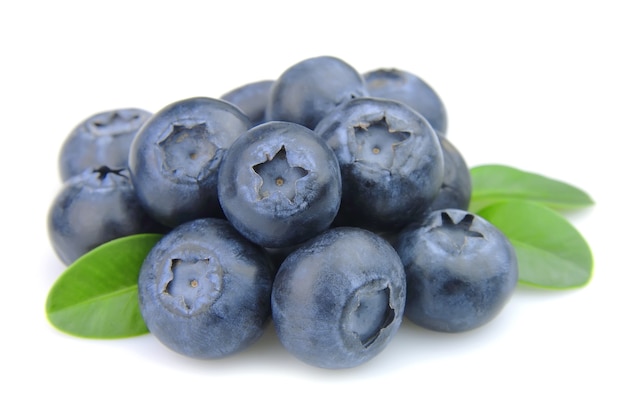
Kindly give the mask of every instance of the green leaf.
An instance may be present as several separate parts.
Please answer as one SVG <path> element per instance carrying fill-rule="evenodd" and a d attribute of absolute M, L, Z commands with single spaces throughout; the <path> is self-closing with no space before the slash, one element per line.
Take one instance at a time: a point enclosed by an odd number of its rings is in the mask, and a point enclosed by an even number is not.
<path fill-rule="evenodd" d="M 554 210 L 536 203 L 520 201 L 505 201 L 488 206 L 476 213 L 500 229 L 511 241 L 516 251 L 519 269 L 519 282 L 530 285 L 547 288 L 558 289 L 577 288 L 585 285 L 591 280 L 593 265 L 593 259 L 591 251 L 586 241 L 576 229 L 560 214 Z"/>
<path fill-rule="evenodd" d="M 56 281 L 49 292 L 46 303 L 46 312 L 49 322 L 59 330 L 79 337 L 109 339 L 137 336 L 148 332 L 139 310 L 137 295 L 137 282 L 139 271 L 144 260 L 150 250 L 162 236 L 157 234 L 139 234 L 113 240 L 98 247 L 79 258 L 66 269 Z"/>
<path fill-rule="evenodd" d="M 581 208 L 592 205 L 593 201 L 587 193 L 572 185 L 537 174 L 524 171 L 504 165 L 484 165 L 471 168 L 472 192 L 469 211 L 475 212 L 497 201 L 517 199 L 518 200 L 533 201 L 558 210 L 565 210 Z"/>

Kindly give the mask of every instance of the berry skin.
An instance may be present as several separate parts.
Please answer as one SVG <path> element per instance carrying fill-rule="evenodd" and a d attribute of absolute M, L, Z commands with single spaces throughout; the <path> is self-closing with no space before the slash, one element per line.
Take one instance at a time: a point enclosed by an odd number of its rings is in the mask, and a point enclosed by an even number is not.
<path fill-rule="evenodd" d="M 444 105 L 441 99 L 435 91 L 427 83 L 417 76 L 407 71 L 396 69 L 378 69 L 363 74 L 364 79 L 366 84 L 366 88 L 371 96 L 395 100 L 402 102 L 421 114 L 430 123 L 434 130 L 443 135 L 447 133 L 447 113 Z"/>
<path fill-rule="evenodd" d="M 131 146 L 129 157 L 129 169 L 139 200 L 146 211 L 152 216 L 166 226 L 173 227 L 193 219 L 208 217 L 222 217 L 217 195 L 217 177 L 220 164 L 227 150 L 235 139 L 248 130 L 251 122 L 237 107 L 223 100 L 200 97 L 196 97 L 175 102 L 165 107 L 148 120 L 138 132 Z"/>
<path fill-rule="evenodd" d="M 444 170 L 443 155 L 437 135 L 421 115 L 400 102 L 377 98 L 356 98 L 330 112 L 316 127 L 315 131 L 334 151 L 340 164 L 343 184 L 342 201 L 336 222 L 337 226 L 355 226 L 378 232 L 398 230 L 427 211 L 438 193 L 442 183 Z"/>
<path fill-rule="evenodd" d="M 93 170 L 105 165 L 112 169 L 128 168 L 128 156 L 131 143 L 138 130 L 152 114 L 144 110 L 132 108 L 126 108 L 98 113 L 84 120 L 72 130 L 62 145 L 59 157 L 59 170 L 61 178 L 64 181 L 87 170 Z"/>
<path fill-rule="evenodd" d="M 497 228 L 479 216 L 463 210 L 447 209 L 432 212 L 421 225 L 414 224 L 400 232 L 394 245 L 403 263 L 406 272 L 407 292 L 405 314 L 411 322 L 428 329 L 444 332 L 463 332 L 482 326 L 496 317 L 511 297 L 518 280 L 517 258 L 512 244 Z"/>
<path fill-rule="evenodd" d="M 444 161 L 444 174 L 441 188 L 431 206 L 431 210 L 435 210 L 451 208 L 466 210 L 469 208 L 472 190 L 470 171 L 460 151 L 444 136 L 440 134 L 438 135 L 442 149 Z"/>
<path fill-rule="evenodd" d="M 321 56 L 304 60 L 293 65 L 283 72 L 275 82 L 271 90 L 266 113 L 266 120 L 288 121 L 298 123 L 314 130 L 319 121 L 331 110 L 353 98 L 366 96 L 366 89 L 362 76 L 351 66 L 342 60 L 331 56 Z"/>
<path fill-rule="evenodd" d="M 152 219 L 142 208 L 133 189 L 127 170 L 113 170 L 106 167 L 102 167 L 95 170 L 86 170 L 82 173 L 67 180 L 55 198 L 48 214 L 48 233 L 53 247 L 60 260 L 68 266 L 81 256 L 99 245 L 120 237 L 141 233 L 161 233 L 166 229 Z"/>
<path fill-rule="evenodd" d="M 262 80 L 243 85 L 224 94 L 220 98 L 233 104 L 240 108 L 249 118 L 253 127 L 266 121 L 265 116 L 265 111 L 269 98 L 270 90 L 274 82 L 273 80 Z"/>
<path fill-rule="evenodd" d="M 323 368 L 334 369 L 350 368 L 363 364 L 382 352 L 397 332 L 402 320 L 406 294 L 405 274 L 400 259 L 390 244 L 375 234 L 364 229 L 340 227 L 333 228 L 306 242 L 288 256 L 279 268 L 274 281 L 272 296 L 272 315 L 279 340 L 291 354 L 310 365 Z"/>
<path fill-rule="evenodd" d="M 138 292 L 140 311 L 148 329 L 161 343 L 179 354 L 198 359 L 217 359 L 242 351 L 261 337 L 271 316 L 270 308 L 273 273 L 263 249 L 251 243 L 234 230 L 228 222 L 222 219 L 208 218 L 194 220 L 180 225 L 167 234 L 155 245 L 146 258 L 140 270 L 138 281 Z"/>
<path fill-rule="evenodd" d="M 338 162 L 332 150 L 308 128 L 292 122 L 271 121 L 253 128 L 233 143 L 224 159 L 219 172 L 218 185 L 219 199 L 226 217 L 242 234 L 252 241 L 265 247 L 276 248 L 286 247 L 300 243 L 320 233 L 329 227 L 337 214 L 341 200 L 341 175 Z"/>

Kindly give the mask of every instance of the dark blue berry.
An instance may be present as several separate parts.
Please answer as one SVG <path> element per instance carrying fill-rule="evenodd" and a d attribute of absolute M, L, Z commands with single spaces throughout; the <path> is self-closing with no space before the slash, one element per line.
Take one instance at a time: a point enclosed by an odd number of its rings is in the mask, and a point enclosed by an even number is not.
<path fill-rule="evenodd" d="M 426 120 L 411 108 L 397 101 L 375 98 L 356 98 L 332 111 L 318 124 L 315 131 L 335 152 L 341 167 L 343 187 L 342 203 L 336 221 L 337 225 L 362 227 L 376 231 L 398 230 L 427 211 L 438 193 L 442 183 L 444 170 L 442 150 L 436 134 Z"/>
<path fill-rule="evenodd" d="M 139 199 L 146 211 L 163 224 L 172 227 L 193 219 L 222 216 L 217 195 L 217 175 L 223 157 L 230 146 L 238 137 L 250 128 L 250 120 L 237 107 L 225 101 L 211 98 L 197 97 L 174 102 L 156 113 L 139 131 L 131 146 L 129 161 L 130 174 Z"/>
<path fill-rule="evenodd" d="M 482 326 L 496 317 L 511 297 L 518 280 L 517 257 L 512 244 L 497 228 L 479 216 L 463 210 L 447 209 L 432 212 L 423 223 L 409 226 L 399 234 L 395 246 L 405 268 L 407 279 L 407 298 L 405 312 L 408 319 L 416 324 L 431 330 L 446 332 L 463 332 Z"/>
<path fill-rule="evenodd" d="M 343 60 L 329 56 L 321 56 L 304 60 L 293 65 L 283 72 L 275 82 L 271 90 L 266 113 L 266 120 L 274 120 L 294 122 L 313 129 L 325 115 L 336 107 L 355 97 L 362 97 L 366 95 L 365 84 L 361 75 L 351 66 Z"/>
<path fill-rule="evenodd" d="M 93 170 L 86 170 L 82 173 L 72 177 L 65 182 L 55 198 L 50 209 L 48 219 L 48 232 L 53 248 L 63 263 L 69 265 L 85 253 L 106 242 L 121 237 L 141 233 L 160 233 L 166 230 L 144 211 L 137 198 L 126 169 L 110 169 L 106 166 Z"/>
<path fill-rule="evenodd" d="M 285 348 L 298 359 L 314 366 L 331 369 L 348 368 L 363 364 L 382 352 L 397 332 L 402 320 L 406 295 L 405 273 L 397 253 L 384 239 L 364 229 L 339 227 L 329 230 L 304 244 L 290 254 L 281 265 L 275 278 L 272 295 L 272 315 L 279 339 Z"/>
<path fill-rule="evenodd" d="M 245 349 L 259 339 L 263 333 L 271 316 L 271 294 L 273 275 L 268 258 L 263 249 L 245 239 L 224 219 L 207 218 L 194 220 L 180 225 L 164 236 L 149 253 L 141 268 L 138 280 L 139 305 L 142 316 L 150 332 L 164 345 L 182 355 L 200 359 L 213 359 L 228 356 Z"/>
<path fill-rule="evenodd" d="M 259 125 L 237 139 L 232 145 L 221 166 L 218 182 L 219 199 L 225 215 L 235 228 L 252 241 L 265 247 L 285 247 L 303 242 L 328 228 L 336 216 L 341 200 L 341 175 L 338 162 L 332 150 L 308 128 L 292 122 L 272 121 Z"/>

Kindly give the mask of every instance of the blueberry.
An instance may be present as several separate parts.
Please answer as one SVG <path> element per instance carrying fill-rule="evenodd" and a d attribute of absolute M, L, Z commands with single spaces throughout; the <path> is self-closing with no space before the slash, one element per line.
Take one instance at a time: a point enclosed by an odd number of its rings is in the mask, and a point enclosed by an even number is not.
<path fill-rule="evenodd" d="M 141 204 L 152 216 L 165 225 L 172 227 L 193 219 L 222 216 L 217 195 L 217 176 L 219 167 L 225 153 L 235 139 L 248 130 L 251 122 L 237 107 L 223 100 L 200 97 L 196 97 L 175 102 L 165 107 L 148 120 L 138 132 L 131 146 L 129 157 L 129 166 L 131 177 Z"/>
<path fill-rule="evenodd" d="M 431 206 L 431 210 L 436 210 L 450 208 L 465 210 L 469 209 L 469 205 L 472 191 L 471 176 L 469 169 L 460 151 L 443 135 L 438 135 L 442 149 L 444 161 L 444 174 L 441 188 Z"/>
<path fill-rule="evenodd" d="M 138 291 L 140 311 L 148 329 L 161 343 L 176 352 L 189 357 L 201 359 L 213 359 L 228 356 L 245 349 L 261 337 L 271 316 L 271 295 L 273 275 L 263 249 L 246 240 L 224 219 L 207 218 L 195 220 L 179 225 L 163 237 L 150 252 L 143 263 L 138 280 Z"/>
<path fill-rule="evenodd" d="M 341 200 L 341 175 L 338 162 L 332 150 L 308 128 L 292 122 L 270 121 L 252 128 L 233 143 L 224 159 L 219 172 L 218 183 L 219 199 L 226 217 L 242 234 L 252 241 L 265 247 L 279 248 L 301 243 L 328 228 L 337 214 Z"/>
<path fill-rule="evenodd" d="M 377 231 L 398 230 L 427 211 L 440 189 L 443 178 L 443 153 L 436 134 L 428 123 L 421 115 L 400 102 L 376 98 L 356 98 L 333 110 L 316 126 L 315 131 L 334 151 L 340 163 L 343 183 L 342 201 L 336 222 L 337 226 L 355 226 Z"/>
<path fill-rule="evenodd" d="M 327 56 L 321 56 L 304 60 L 293 65 L 283 72 L 275 82 L 271 90 L 266 113 L 266 119 L 293 122 L 301 124 L 311 129 L 315 128 L 317 124 L 326 114 L 337 106 L 355 97 L 362 97 L 366 95 L 365 84 L 361 75 L 350 65 L 344 61 L 335 57 Z"/>
<path fill-rule="evenodd" d="M 249 118 L 253 127 L 265 121 L 265 112 L 269 98 L 269 93 L 274 81 L 272 80 L 262 80 L 243 85 L 224 94 L 220 98 L 229 102 L 240 108 Z"/>
<path fill-rule="evenodd" d="M 165 228 L 152 219 L 141 207 L 129 178 L 128 171 L 124 169 L 117 170 L 101 167 L 95 170 L 88 170 L 65 181 L 53 202 L 48 215 L 48 233 L 54 250 L 64 264 L 69 265 L 85 253 L 106 242 L 121 237 L 141 233 L 164 233 Z"/>
<path fill-rule="evenodd" d="M 382 68 L 368 72 L 363 75 L 366 84 L 366 88 L 371 96 L 397 100 L 407 105 L 417 111 L 428 120 L 435 131 L 445 135 L 447 131 L 447 113 L 443 102 L 439 96 L 432 87 L 419 77 L 407 71 L 396 69 L 386 69 Z"/>
<path fill-rule="evenodd" d="M 130 145 L 136 133 L 143 123 L 150 117 L 151 113 L 144 110 L 133 108 L 127 108 L 97 113 L 84 120 L 72 130 L 62 145 L 59 157 L 59 168 L 61 179 L 64 181 L 88 169 L 92 170 L 104 166 L 114 169 L 127 168 Z"/>
<path fill-rule="evenodd" d="M 405 267 L 407 286 L 407 296 L 405 314 L 411 322 L 428 329 L 444 332 L 463 332 L 482 326 L 496 317 L 511 297 L 517 283 L 518 275 L 517 258 L 512 244 L 497 228 L 479 216 L 463 210 L 447 209 L 432 212 L 422 224 L 409 226 L 399 233 L 395 247 Z"/>
<path fill-rule="evenodd" d="M 272 315 L 279 340 L 288 351 L 299 359 L 311 365 L 328 369 L 348 368 L 363 364 L 382 352 L 397 332 L 402 320 L 406 294 L 405 274 L 399 257 L 390 244 L 375 234 L 364 229 L 345 227 L 338 227 L 329 230 L 305 243 L 289 255 L 279 268 L 274 281 L 272 296 Z"/>

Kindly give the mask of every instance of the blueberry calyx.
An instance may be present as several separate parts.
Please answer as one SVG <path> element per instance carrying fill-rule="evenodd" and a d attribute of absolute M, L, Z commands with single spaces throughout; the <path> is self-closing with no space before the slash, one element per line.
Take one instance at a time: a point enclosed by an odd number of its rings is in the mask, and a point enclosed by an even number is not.
<path fill-rule="evenodd" d="M 102 166 L 93 170 L 93 173 L 98 173 L 98 177 L 97 175 L 98 180 L 103 180 L 111 173 L 121 177 L 129 179 L 128 178 L 128 176 L 121 173 L 126 169 L 112 169 L 107 166 Z"/>
<path fill-rule="evenodd" d="M 380 120 L 369 122 L 371 123 L 360 123 L 354 126 L 354 132 L 357 145 L 357 152 L 355 152 L 355 161 L 376 164 L 385 169 L 391 169 L 394 163 L 396 147 L 410 137 L 410 133 L 405 131 L 393 130 L 387 121 L 384 115 Z"/>
<path fill-rule="evenodd" d="M 287 198 L 291 204 L 295 204 L 295 198 L 297 194 L 296 182 L 307 175 L 310 172 L 302 167 L 291 165 L 287 157 L 287 153 L 284 145 L 282 145 L 278 152 L 272 157 L 266 155 L 266 161 L 253 166 L 253 171 L 262 179 L 256 188 L 260 199 L 268 198 L 272 193 L 277 192 L 281 194 Z"/>
<path fill-rule="evenodd" d="M 174 313 L 191 316 L 211 305 L 221 295 L 223 283 L 223 270 L 216 257 L 187 257 L 173 258 L 168 261 L 160 282 L 161 298 L 165 305 Z"/>
<path fill-rule="evenodd" d="M 441 213 L 441 225 L 432 229 L 437 230 L 443 230 L 444 234 L 448 236 L 452 242 L 457 248 L 459 253 L 462 251 L 468 237 L 484 238 L 483 234 L 477 231 L 471 229 L 475 217 L 471 214 L 467 214 L 460 220 L 456 224 L 447 212 L 443 211 Z"/>
<path fill-rule="evenodd" d="M 202 122 L 188 125 L 182 124 L 173 124 L 170 131 L 158 144 L 163 156 L 163 163 L 164 169 L 175 175 L 181 175 L 189 179 L 194 181 L 203 179 L 207 173 L 205 169 L 210 162 L 214 159 L 217 148 L 211 141 L 211 137 L 207 127 L 206 123 Z"/>
<path fill-rule="evenodd" d="M 112 111 L 114 112 L 100 114 L 86 124 L 87 131 L 96 136 L 112 136 L 114 135 L 130 133 L 136 130 L 141 125 L 136 125 L 136 123 L 142 122 L 143 118 L 139 113 L 132 111 Z"/>
<path fill-rule="evenodd" d="M 396 315 L 395 310 L 391 305 L 390 298 L 390 284 L 379 281 L 373 281 L 358 288 L 352 295 L 344 308 L 343 319 L 346 335 L 357 336 L 364 348 L 367 348 L 374 343 L 382 331 L 392 323 Z"/>

